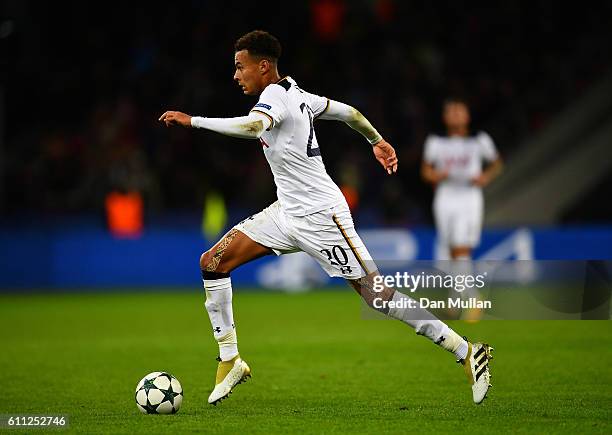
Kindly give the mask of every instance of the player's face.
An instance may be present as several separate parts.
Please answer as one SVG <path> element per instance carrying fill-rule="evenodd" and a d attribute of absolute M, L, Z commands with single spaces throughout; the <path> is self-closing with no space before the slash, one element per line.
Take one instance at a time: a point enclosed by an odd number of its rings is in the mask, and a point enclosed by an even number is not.
<path fill-rule="evenodd" d="M 464 103 L 458 102 L 450 102 L 445 104 L 443 111 L 443 120 L 445 124 L 448 128 L 465 127 L 469 126 L 470 120 L 470 113 L 468 107 Z"/>
<path fill-rule="evenodd" d="M 258 95 L 262 90 L 262 76 L 259 61 L 250 55 L 247 50 L 242 50 L 235 53 L 235 71 L 234 78 L 242 89 L 245 95 Z"/>

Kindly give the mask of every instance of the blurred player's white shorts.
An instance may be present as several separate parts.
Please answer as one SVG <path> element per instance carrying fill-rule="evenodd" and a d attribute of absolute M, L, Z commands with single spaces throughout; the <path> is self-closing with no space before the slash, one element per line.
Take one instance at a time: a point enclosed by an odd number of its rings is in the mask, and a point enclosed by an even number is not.
<path fill-rule="evenodd" d="M 436 194 L 434 199 L 433 210 L 439 243 L 451 247 L 476 247 L 480 241 L 483 217 L 483 197 L 481 191 L 471 191 L 456 195 Z"/>
<path fill-rule="evenodd" d="M 349 209 L 344 203 L 325 210 L 305 216 L 298 217 L 286 214 L 277 201 L 262 211 L 244 220 L 234 227 L 256 242 L 271 249 L 278 255 L 304 251 L 317 261 L 329 276 L 350 279 L 360 278 L 374 271 L 375 267 L 371 257 L 365 246 L 355 230 L 353 221 Z"/>

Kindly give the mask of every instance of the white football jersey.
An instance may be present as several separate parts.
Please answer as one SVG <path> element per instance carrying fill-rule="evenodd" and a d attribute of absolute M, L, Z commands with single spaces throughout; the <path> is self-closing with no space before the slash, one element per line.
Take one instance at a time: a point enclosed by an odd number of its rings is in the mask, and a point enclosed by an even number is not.
<path fill-rule="evenodd" d="M 424 160 L 428 163 L 433 165 L 436 170 L 448 172 L 449 176 L 437 186 L 436 193 L 451 192 L 455 194 L 464 191 L 480 190 L 480 188 L 473 185 L 471 180 L 481 174 L 483 161 L 491 162 L 497 159 L 498 154 L 492 139 L 486 132 L 480 132 L 475 136 L 464 137 L 456 136 L 446 137 L 431 135 L 426 139 L 424 154 Z"/>
<path fill-rule="evenodd" d="M 268 85 L 261 94 L 258 103 L 251 109 L 271 117 L 272 125 L 260 138 L 265 156 L 271 168 L 277 188 L 277 194 L 280 205 L 285 212 L 294 216 L 305 216 L 346 202 L 340 190 L 327 173 L 322 159 L 313 124 L 314 120 L 327 109 L 329 102 L 327 98 L 308 93 L 299 88 L 294 80 L 286 76 L 277 83 Z"/>

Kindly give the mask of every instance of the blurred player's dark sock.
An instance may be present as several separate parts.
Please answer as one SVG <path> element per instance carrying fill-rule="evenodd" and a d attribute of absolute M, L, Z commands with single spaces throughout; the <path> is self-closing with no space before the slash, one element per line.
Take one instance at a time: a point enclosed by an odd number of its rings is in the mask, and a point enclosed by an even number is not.
<path fill-rule="evenodd" d="M 474 276 L 474 265 L 470 255 L 461 255 L 451 262 L 452 266 L 451 269 L 452 275 L 456 277 L 461 276 L 467 277 L 470 276 Z M 467 308 L 465 309 L 457 309 L 458 313 L 451 313 L 451 318 L 455 318 L 465 320 L 471 323 L 476 322 L 482 317 L 483 313 L 482 309 L 478 308 Z M 460 288 L 456 288 L 451 293 L 450 297 L 455 297 L 458 295 L 464 300 L 481 300 L 481 295 L 476 286 L 469 286 L 465 285 Z M 465 279 L 461 281 L 465 283 Z"/>
<path fill-rule="evenodd" d="M 231 279 L 228 274 L 202 271 L 203 282 L 206 293 L 206 299 L 205 306 L 209 316 L 213 330 L 213 334 L 219 345 L 219 356 L 222 361 L 228 361 L 237 356 L 238 352 L 237 339 L 233 316 Z"/>

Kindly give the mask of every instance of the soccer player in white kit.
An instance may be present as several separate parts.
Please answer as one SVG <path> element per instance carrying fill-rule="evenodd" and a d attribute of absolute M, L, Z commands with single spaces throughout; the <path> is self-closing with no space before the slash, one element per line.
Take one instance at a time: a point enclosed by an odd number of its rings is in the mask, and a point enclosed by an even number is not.
<path fill-rule="evenodd" d="M 282 48 L 276 38 L 264 31 L 253 31 L 241 37 L 235 44 L 235 79 L 245 95 L 260 96 L 258 101 L 247 116 L 232 118 L 214 118 L 194 117 L 178 111 L 167 111 L 158 119 L 168 126 L 175 125 L 206 129 L 235 137 L 258 140 L 272 171 L 277 189 L 278 200 L 261 212 L 240 222 L 199 258 L 206 295 L 206 307 L 219 348 L 219 361 L 214 388 L 207 401 L 215 405 L 228 396 L 234 387 L 251 376 L 251 369 L 239 355 L 232 306 L 232 290 L 230 272 L 238 266 L 265 255 L 304 251 L 313 257 L 330 276 L 344 277 L 371 307 L 376 296 L 389 304 L 378 311 L 404 322 L 435 343 L 453 353 L 462 363 L 472 388 L 474 402 L 479 403 L 484 399 L 490 385 L 489 361 L 492 348 L 485 343 L 470 343 L 427 311 L 405 308 L 407 296 L 388 287 L 378 293 L 371 282 L 378 273 L 370 255 L 355 230 L 350 212 L 342 193 L 326 172 L 313 124 L 316 119 L 342 121 L 363 135 L 371 145 L 374 155 L 389 175 L 396 173 L 398 161 L 393 147 L 385 141 L 365 117 L 351 106 L 306 92 L 290 77 L 280 77 L 277 64 Z"/>
<path fill-rule="evenodd" d="M 426 139 L 422 168 L 422 177 L 435 187 L 433 210 L 439 243 L 450 255 L 453 260 L 470 260 L 474 248 L 479 244 L 483 219 L 484 205 L 482 189 L 501 173 L 502 163 L 491 137 L 486 132 L 480 132 L 473 136 L 469 135 L 470 114 L 468 106 L 464 100 L 455 98 L 446 100 L 443 109 L 443 119 L 448 135 L 444 137 L 431 135 Z M 485 161 L 489 164 L 483 172 L 482 167 Z"/>

